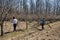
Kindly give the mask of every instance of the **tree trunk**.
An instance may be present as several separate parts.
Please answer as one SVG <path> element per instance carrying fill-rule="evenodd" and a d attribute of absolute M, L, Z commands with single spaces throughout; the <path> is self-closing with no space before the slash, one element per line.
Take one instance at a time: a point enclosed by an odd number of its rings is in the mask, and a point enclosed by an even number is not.
<path fill-rule="evenodd" d="M 3 22 L 1 25 L 1 36 L 3 36 Z"/>

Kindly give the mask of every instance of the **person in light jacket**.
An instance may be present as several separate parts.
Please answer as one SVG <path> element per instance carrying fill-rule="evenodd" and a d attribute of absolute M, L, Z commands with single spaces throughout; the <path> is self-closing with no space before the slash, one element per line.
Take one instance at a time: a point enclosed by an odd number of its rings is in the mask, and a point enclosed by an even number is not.
<path fill-rule="evenodd" d="M 16 29 L 18 21 L 14 16 L 13 19 L 13 28 L 15 32 L 16 30 Z"/>

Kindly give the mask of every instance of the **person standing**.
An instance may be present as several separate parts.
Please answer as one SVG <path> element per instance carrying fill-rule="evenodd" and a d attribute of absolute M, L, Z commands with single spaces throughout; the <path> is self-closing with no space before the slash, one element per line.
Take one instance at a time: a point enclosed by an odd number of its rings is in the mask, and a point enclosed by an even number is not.
<path fill-rule="evenodd" d="M 44 17 L 41 21 L 42 31 L 44 28 L 45 23 L 45 19 Z"/>
<path fill-rule="evenodd" d="M 13 28 L 15 32 L 16 30 L 16 28 L 18 21 L 14 16 L 13 19 Z"/>

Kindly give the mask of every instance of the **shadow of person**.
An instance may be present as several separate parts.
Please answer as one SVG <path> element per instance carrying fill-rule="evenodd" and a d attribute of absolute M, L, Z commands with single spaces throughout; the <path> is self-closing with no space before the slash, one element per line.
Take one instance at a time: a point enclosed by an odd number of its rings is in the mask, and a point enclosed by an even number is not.
<path fill-rule="evenodd" d="M 43 30 L 36 27 L 33 27 L 40 31 L 41 31 Z"/>
<path fill-rule="evenodd" d="M 21 29 L 17 29 L 16 31 L 5 32 L 4 34 L 9 34 L 10 33 L 22 31 L 23 32 L 25 31 Z"/>

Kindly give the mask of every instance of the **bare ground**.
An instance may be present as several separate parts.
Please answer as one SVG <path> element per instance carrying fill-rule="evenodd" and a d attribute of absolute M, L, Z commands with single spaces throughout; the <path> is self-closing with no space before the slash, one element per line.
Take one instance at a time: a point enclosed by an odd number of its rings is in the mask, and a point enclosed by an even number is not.
<path fill-rule="evenodd" d="M 26 23 L 25 22 L 19 22 L 18 26 L 17 26 L 17 30 L 18 30 L 17 32 L 13 32 L 13 26 L 12 23 L 9 22 L 6 22 L 4 23 L 4 36 L 3 37 L 0 36 L 0 40 L 60 40 L 60 21 L 49 24 L 51 26 L 51 28 L 48 25 L 45 25 L 45 29 L 44 30 L 41 30 L 41 26 L 39 25 L 38 27 L 37 24 L 36 25 L 34 25 L 36 22 L 29 23 L 28 25 L 29 26 L 29 29 L 26 30 L 25 28 L 26 28 Z M 34 26 L 33 25 L 34 25 Z M 19 29 L 19 30 L 18 29 Z"/>

